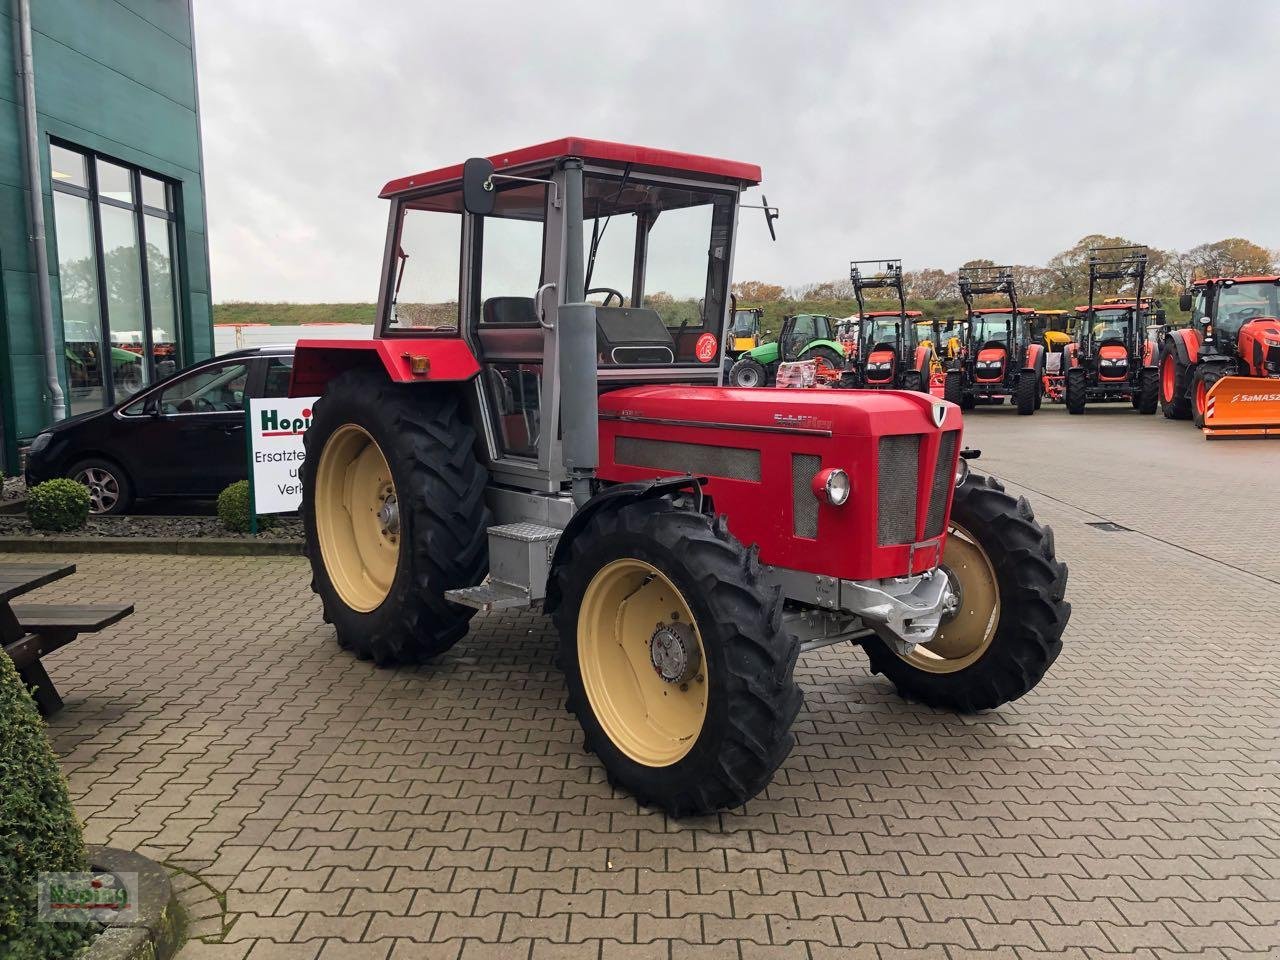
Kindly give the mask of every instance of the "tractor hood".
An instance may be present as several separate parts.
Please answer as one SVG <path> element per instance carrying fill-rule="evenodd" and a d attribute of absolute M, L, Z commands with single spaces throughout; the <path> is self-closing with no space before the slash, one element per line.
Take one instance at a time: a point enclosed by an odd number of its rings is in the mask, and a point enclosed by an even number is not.
<path fill-rule="evenodd" d="M 957 406 L 916 391 L 882 391 L 870 392 L 676 386 L 651 386 L 627 388 L 603 394 L 598 401 L 601 419 L 731 429 L 755 428 L 766 432 L 788 432 L 859 437 L 958 429 L 961 415 Z"/>

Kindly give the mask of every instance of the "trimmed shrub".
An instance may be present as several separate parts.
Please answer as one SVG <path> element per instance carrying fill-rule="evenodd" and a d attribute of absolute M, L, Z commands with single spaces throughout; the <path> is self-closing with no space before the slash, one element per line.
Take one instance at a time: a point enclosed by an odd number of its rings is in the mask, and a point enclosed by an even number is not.
<path fill-rule="evenodd" d="M 8 960 L 63 960 L 72 956 L 96 932 L 93 924 L 40 922 L 37 918 L 37 874 L 88 870 L 81 826 L 74 813 L 63 774 L 53 753 L 35 705 L 8 655 L 0 651 L 0 955 Z"/>
<path fill-rule="evenodd" d="M 56 478 L 37 484 L 27 492 L 27 513 L 32 526 L 41 530 L 61 532 L 76 530 L 82 528 L 88 520 L 90 505 L 90 491 L 85 485 L 66 478 Z"/>
<path fill-rule="evenodd" d="M 229 531 L 246 534 L 250 529 L 251 505 L 250 488 L 248 480 L 241 480 L 228 485 L 217 497 L 217 511 L 220 522 Z M 271 526 L 271 516 L 258 516 L 258 530 L 264 530 Z"/>

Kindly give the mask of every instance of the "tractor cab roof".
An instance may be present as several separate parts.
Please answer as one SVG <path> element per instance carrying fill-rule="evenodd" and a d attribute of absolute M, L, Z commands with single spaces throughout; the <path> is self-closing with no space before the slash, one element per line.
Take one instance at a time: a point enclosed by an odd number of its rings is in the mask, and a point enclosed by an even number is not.
<path fill-rule="evenodd" d="M 1192 286 L 1199 287 L 1220 284 L 1226 282 L 1240 283 L 1255 282 L 1280 282 L 1280 276 L 1276 275 L 1244 275 L 1246 276 L 1201 278 L 1194 281 Z"/>
<path fill-rule="evenodd" d="M 638 171 L 672 174 L 688 174 L 735 184 L 745 187 L 760 184 L 763 175 L 758 165 L 666 150 L 576 137 L 569 137 L 497 154 L 489 158 L 497 172 L 508 172 L 524 168 L 543 166 L 566 157 L 578 157 L 586 162 L 622 168 L 628 166 Z M 451 184 L 461 185 L 463 165 L 460 163 L 388 181 L 380 193 L 381 199 L 430 187 Z"/>
<path fill-rule="evenodd" d="M 1048 316 L 1061 316 L 1070 313 L 1070 311 L 1065 309 L 1036 309 L 1036 311 L 1039 315 Z"/>
<path fill-rule="evenodd" d="M 990 308 L 983 308 L 971 310 L 974 315 L 984 314 L 999 314 L 1012 312 L 1010 307 L 994 307 Z M 1036 314 L 1035 310 L 1031 308 L 1019 307 L 1017 313 L 1021 315 L 1027 315 Z"/>
<path fill-rule="evenodd" d="M 874 318 L 891 317 L 899 317 L 903 315 L 903 311 L 893 310 L 888 310 L 884 311 L 868 311 L 863 316 L 868 319 Z M 906 317 L 912 319 L 923 317 L 923 312 L 915 310 L 909 310 L 904 312 Z"/>

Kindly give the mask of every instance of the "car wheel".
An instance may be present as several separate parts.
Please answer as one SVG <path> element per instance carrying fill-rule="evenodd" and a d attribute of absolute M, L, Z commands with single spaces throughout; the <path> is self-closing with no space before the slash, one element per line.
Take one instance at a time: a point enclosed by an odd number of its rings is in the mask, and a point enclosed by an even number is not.
<path fill-rule="evenodd" d="M 126 474 L 117 464 L 102 459 L 90 459 L 77 464 L 67 473 L 71 479 L 86 486 L 90 493 L 90 513 L 95 516 L 127 513 L 133 501 L 132 486 Z"/>

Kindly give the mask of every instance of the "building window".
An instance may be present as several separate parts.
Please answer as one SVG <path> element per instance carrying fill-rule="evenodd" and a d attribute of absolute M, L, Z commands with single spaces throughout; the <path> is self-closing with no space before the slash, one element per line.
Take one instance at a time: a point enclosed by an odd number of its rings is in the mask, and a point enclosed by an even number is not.
<path fill-rule="evenodd" d="M 179 361 L 175 215 L 176 185 L 147 172 L 65 144 L 51 143 L 50 150 L 56 236 L 70 411 L 73 415 L 113 404 L 154 381 L 176 371 Z"/>

